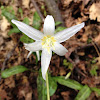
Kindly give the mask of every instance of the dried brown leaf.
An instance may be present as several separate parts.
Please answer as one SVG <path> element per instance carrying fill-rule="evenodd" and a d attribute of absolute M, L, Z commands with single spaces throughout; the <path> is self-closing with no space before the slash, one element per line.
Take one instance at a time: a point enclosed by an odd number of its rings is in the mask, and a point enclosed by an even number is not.
<path fill-rule="evenodd" d="M 64 91 L 66 92 L 61 92 L 62 97 L 63 95 L 64 100 L 70 100 L 70 95 L 69 97 L 70 93 L 69 91 Z"/>
<path fill-rule="evenodd" d="M 8 27 L 10 25 L 7 19 L 3 16 L 3 19 L 1 21 L 1 30 L 4 32 Z"/>
<path fill-rule="evenodd" d="M 13 76 L 10 77 L 5 79 L 5 85 L 6 85 L 10 88 L 16 87 L 15 86 L 15 82 Z"/>
<path fill-rule="evenodd" d="M 65 67 L 60 67 L 60 73 L 59 71 L 60 76 L 62 76 L 66 74 L 66 72 L 64 68 Z"/>
<path fill-rule="evenodd" d="M 97 17 L 97 21 L 100 22 L 100 2 L 98 3 L 93 3 L 89 10 L 90 14 L 89 16 L 91 20 L 96 20 Z"/>
<path fill-rule="evenodd" d="M 7 96 L 7 92 L 3 89 L 3 85 L 1 85 L 0 88 L 0 100 L 10 100 L 10 97 Z"/>
<path fill-rule="evenodd" d="M 68 5 L 73 1 L 71 0 L 61 0 L 61 1 L 64 7 L 65 6 L 66 8 L 66 6 L 70 6 Z"/>
<path fill-rule="evenodd" d="M 18 88 L 18 95 L 20 99 L 24 97 L 25 99 L 26 100 L 32 100 L 32 90 L 27 77 L 25 75 L 24 77 L 23 75 L 21 84 Z"/>
<path fill-rule="evenodd" d="M 30 0 L 22 0 L 22 4 L 25 8 L 29 8 L 29 6 Z"/>

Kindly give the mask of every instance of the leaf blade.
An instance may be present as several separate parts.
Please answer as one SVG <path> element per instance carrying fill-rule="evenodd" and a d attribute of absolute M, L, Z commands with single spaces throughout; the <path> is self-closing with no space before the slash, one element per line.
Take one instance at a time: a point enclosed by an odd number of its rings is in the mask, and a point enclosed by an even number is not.
<path fill-rule="evenodd" d="M 91 94 L 91 90 L 90 89 L 86 84 L 79 92 L 76 97 L 75 100 L 86 100 L 89 96 Z"/>
<path fill-rule="evenodd" d="M 36 11 L 33 16 L 34 20 L 33 18 L 33 24 L 32 25 L 35 29 L 39 29 L 41 25 L 41 21 L 42 22 L 40 17 Z"/>
<path fill-rule="evenodd" d="M 81 90 L 83 86 L 81 84 L 74 80 L 68 79 L 64 79 L 66 78 L 60 76 L 58 77 L 53 78 L 60 84 L 68 87 L 73 89 L 80 90 Z"/>
<path fill-rule="evenodd" d="M 20 65 L 18 66 L 14 66 L 8 69 L 5 69 L 5 70 L 1 72 L 1 76 L 2 78 L 6 78 L 11 76 L 25 71 L 28 70 L 26 67 Z"/>
<path fill-rule="evenodd" d="M 37 80 L 37 84 L 38 88 L 37 86 L 38 92 L 38 94 L 39 100 L 47 100 L 47 94 L 46 83 L 44 79 L 42 77 L 41 71 L 39 71 L 39 74 Z M 50 75 L 50 73 L 48 77 L 49 79 L 49 92 L 51 97 L 55 92 L 57 88 L 57 84 L 52 78 Z"/>

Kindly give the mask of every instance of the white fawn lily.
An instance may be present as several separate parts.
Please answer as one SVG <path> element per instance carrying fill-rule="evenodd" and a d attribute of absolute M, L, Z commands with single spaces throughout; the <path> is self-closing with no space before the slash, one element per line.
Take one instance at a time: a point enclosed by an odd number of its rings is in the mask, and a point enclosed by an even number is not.
<path fill-rule="evenodd" d="M 59 32 L 55 34 L 54 35 L 55 29 L 55 25 L 54 18 L 52 16 L 48 15 L 47 16 L 45 19 L 43 29 L 43 33 L 38 30 L 35 29 L 30 26 L 28 26 L 28 25 L 24 23 L 13 19 L 12 22 L 13 23 L 19 28 L 19 30 L 26 34 L 26 35 L 32 39 L 36 40 L 35 41 L 34 43 L 24 44 L 25 46 L 25 50 L 26 48 L 29 52 L 30 51 L 29 55 L 33 52 L 37 51 L 42 50 L 41 61 L 41 67 L 42 67 L 41 69 L 43 78 L 44 78 L 45 81 L 46 77 L 46 73 L 48 69 L 52 55 L 52 51 L 61 56 L 64 56 L 68 50 L 62 45 L 60 43 L 65 41 L 71 37 L 79 31 L 84 27 L 84 22 L 80 24 L 73 26 L 70 28 L 64 29 L 64 30 Z"/>

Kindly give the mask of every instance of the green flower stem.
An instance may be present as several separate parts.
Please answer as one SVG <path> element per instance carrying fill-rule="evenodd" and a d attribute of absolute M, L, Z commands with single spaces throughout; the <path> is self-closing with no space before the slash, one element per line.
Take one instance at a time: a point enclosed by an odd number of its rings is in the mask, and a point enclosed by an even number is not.
<path fill-rule="evenodd" d="M 49 90 L 49 86 L 48 77 L 48 71 L 46 74 L 46 80 L 47 92 L 47 100 L 50 100 Z"/>

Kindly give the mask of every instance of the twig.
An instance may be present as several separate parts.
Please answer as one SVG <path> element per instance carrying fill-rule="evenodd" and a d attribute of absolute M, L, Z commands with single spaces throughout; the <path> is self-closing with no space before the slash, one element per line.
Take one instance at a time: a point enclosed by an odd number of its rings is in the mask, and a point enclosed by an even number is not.
<path fill-rule="evenodd" d="M 93 40 L 92 43 L 99 57 L 100 57 L 100 54 L 98 48 L 96 46 L 95 42 Z"/>
<path fill-rule="evenodd" d="M 91 43 L 89 44 L 85 44 L 81 46 L 76 48 L 76 50 L 84 49 L 85 48 L 93 46 L 93 44 Z"/>
<path fill-rule="evenodd" d="M 44 22 L 44 18 L 39 9 L 39 8 L 36 3 L 35 0 L 31 0 L 31 1 L 36 9 L 36 10 L 38 13 L 42 21 Z"/>
<path fill-rule="evenodd" d="M 5 68 L 6 63 L 12 55 L 14 51 L 18 44 L 18 42 L 13 48 L 7 55 L 4 62 L 3 61 L 3 66 L 1 70 L 2 72 Z"/>
<path fill-rule="evenodd" d="M 69 56 L 65 55 L 65 57 L 68 61 L 72 63 L 74 67 L 76 65 Z"/>
<path fill-rule="evenodd" d="M 78 67 L 75 67 L 76 71 L 85 77 L 87 77 L 83 72 L 82 73 Z"/>

